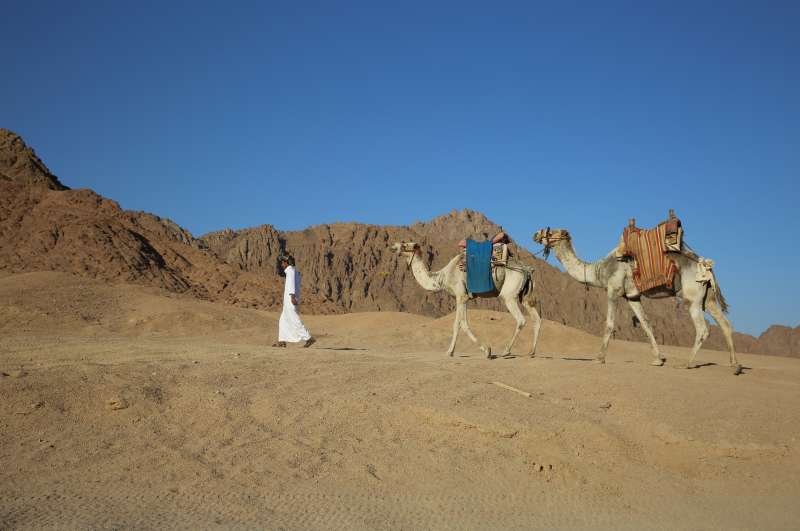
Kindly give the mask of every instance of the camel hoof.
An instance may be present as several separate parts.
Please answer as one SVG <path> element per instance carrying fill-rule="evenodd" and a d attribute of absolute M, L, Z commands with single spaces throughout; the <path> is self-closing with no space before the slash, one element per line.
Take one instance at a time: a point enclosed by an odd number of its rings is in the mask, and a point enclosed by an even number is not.
<path fill-rule="evenodd" d="M 454 356 L 454 352 L 448 352 L 448 354 L 451 358 L 452 357 Z"/>
<path fill-rule="evenodd" d="M 658 358 L 660 359 L 653 360 L 651 363 L 651 365 L 656 366 L 663 366 L 665 362 L 665 359 L 663 358 Z"/>
<path fill-rule="evenodd" d="M 734 371 L 733 374 L 735 375 L 739 375 L 743 373 L 743 369 L 742 365 L 738 364 L 737 364 L 733 366 Z"/>
<path fill-rule="evenodd" d="M 605 358 L 597 358 L 594 360 L 596 364 L 600 364 L 601 365 L 606 363 L 606 362 Z"/>

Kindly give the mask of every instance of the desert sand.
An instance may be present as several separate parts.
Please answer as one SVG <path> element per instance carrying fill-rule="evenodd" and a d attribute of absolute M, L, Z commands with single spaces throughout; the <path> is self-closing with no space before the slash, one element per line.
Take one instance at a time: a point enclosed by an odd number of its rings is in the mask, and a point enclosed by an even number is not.
<path fill-rule="evenodd" d="M 318 343 L 311 348 L 272 348 L 278 314 L 193 299 L 141 286 L 101 282 L 61 273 L 40 272 L 0 275 L 0 529 L 18 528 L 521 529 L 791 529 L 799 523 L 800 359 L 743 354 L 744 375 L 733 376 L 723 352 L 702 350 L 699 369 L 684 370 L 689 349 L 666 346 L 667 366 L 652 368 L 646 343 L 613 341 L 606 366 L 592 362 L 599 338 L 553 322 L 545 322 L 536 359 L 524 356 L 532 338 L 529 324 L 510 358 L 489 360 L 463 335 L 452 358 L 445 355 L 454 317 L 433 318 L 394 312 L 304 316 Z M 507 313 L 475 309 L 469 319 L 477 333 L 497 348 L 508 338 L 514 325 Z M 525 396 L 492 383 L 499 382 L 531 394 Z"/>

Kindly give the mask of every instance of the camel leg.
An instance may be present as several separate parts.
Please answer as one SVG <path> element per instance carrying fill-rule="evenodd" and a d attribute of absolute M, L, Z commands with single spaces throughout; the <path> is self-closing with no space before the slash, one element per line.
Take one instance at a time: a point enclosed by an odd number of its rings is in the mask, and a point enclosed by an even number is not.
<path fill-rule="evenodd" d="M 486 354 L 488 359 L 493 359 L 494 357 L 491 352 L 491 348 L 487 345 L 484 344 L 479 341 L 469 326 L 467 317 L 466 300 L 462 304 L 463 306 L 461 322 L 461 326 L 463 330 L 467 333 L 468 337 L 475 343 L 479 345 L 480 349 Z"/>
<path fill-rule="evenodd" d="M 541 318 L 535 307 L 527 302 L 523 301 L 523 304 L 531 317 L 533 326 L 533 344 L 530 351 L 530 356 L 534 358 L 538 341 L 541 324 Z"/>
<path fill-rule="evenodd" d="M 702 307 L 702 303 L 700 299 L 690 301 L 689 311 L 696 330 L 696 336 L 689 362 L 687 364 L 687 368 L 693 368 L 696 355 L 709 333 L 707 324 L 704 317 Z"/>
<path fill-rule="evenodd" d="M 607 318 L 606 325 L 600 351 L 596 361 L 599 363 L 604 364 L 610 339 L 613 332 L 616 306 L 616 297 L 610 293 L 608 294 L 607 309 Z"/>
<path fill-rule="evenodd" d="M 730 322 L 724 314 L 718 304 L 715 298 L 712 290 L 709 290 L 706 301 L 706 309 L 718 324 L 723 333 L 730 353 L 730 366 L 734 368 L 736 374 L 741 373 L 741 367 L 736 358 L 733 340 L 733 331 Z"/>
<path fill-rule="evenodd" d="M 508 297 L 510 296 L 501 296 L 503 301 L 508 310 L 514 318 L 516 322 L 516 326 L 512 336 L 505 348 L 502 355 L 503 356 L 510 354 L 512 348 L 520 332 L 524 327 L 526 323 L 526 320 L 517 302 L 516 296 Z"/>
<path fill-rule="evenodd" d="M 456 308 L 456 314 L 453 327 L 453 334 L 450 345 L 447 352 L 451 357 L 453 357 L 456 344 L 459 331 L 461 327 L 462 316 L 465 310 L 465 304 L 463 305 L 457 301 Z"/>
<path fill-rule="evenodd" d="M 664 355 L 660 351 L 656 340 L 652 331 L 641 303 L 639 300 L 627 300 L 633 312 L 638 319 L 640 324 L 645 332 L 650 341 L 653 354 L 655 358 L 651 363 L 652 365 L 659 366 L 663 366 L 666 359 Z"/>

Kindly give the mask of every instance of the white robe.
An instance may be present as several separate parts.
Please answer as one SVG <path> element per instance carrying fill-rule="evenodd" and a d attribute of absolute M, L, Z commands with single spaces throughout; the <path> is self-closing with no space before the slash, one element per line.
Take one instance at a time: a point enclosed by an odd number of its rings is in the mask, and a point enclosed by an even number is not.
<path fill-rule="evenodd" d="M 290 342 L 307 341 L 311 336 L 301 320 L 296 307 L 291 300 L 291 295 L 295 294 L 298 304 L 300 303 L 300 284 L 301 280 L 300 273 L 292 266 L 288 266 L 285 270 L 286 277 L 283 304 L 283 309 L 279 321 L 279 341 Z"/>

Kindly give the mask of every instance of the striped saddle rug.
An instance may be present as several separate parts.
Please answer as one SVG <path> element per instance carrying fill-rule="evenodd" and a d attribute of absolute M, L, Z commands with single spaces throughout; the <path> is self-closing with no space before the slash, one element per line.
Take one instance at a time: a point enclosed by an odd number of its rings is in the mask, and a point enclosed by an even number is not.
<path fill-rule="evenodd" d="M 651 229 L 642 229 L 637 227 L 632 223 L 624 229 L 623 235 L 624 247 L 623 255 L 631 257 L 635 260 L 633 271 L 634 281 L 638 289 L 643 292 L 660 287 L 673 288 L 674 275 L 677 271 L 677 266 L 669 257 L 667 253 L 680 250 L 680 239 L 682 231 L 679 220 L 672 218 Z"/>

